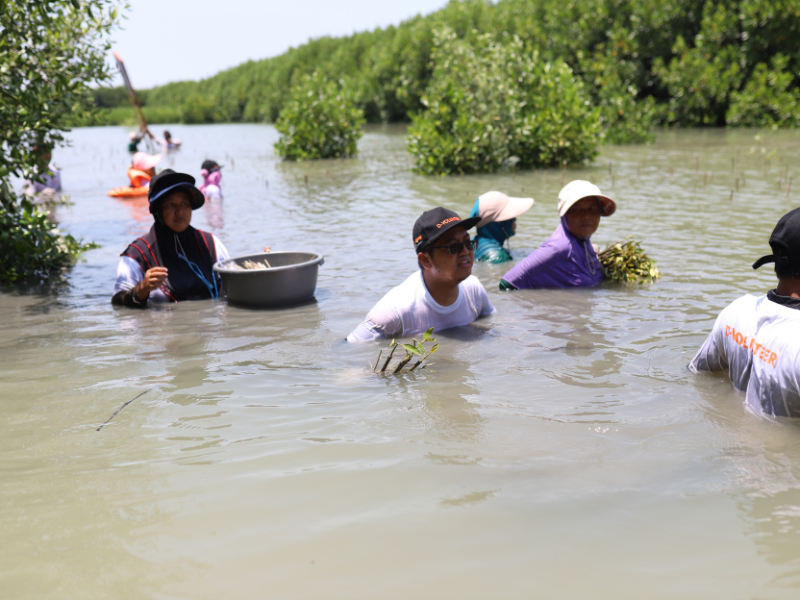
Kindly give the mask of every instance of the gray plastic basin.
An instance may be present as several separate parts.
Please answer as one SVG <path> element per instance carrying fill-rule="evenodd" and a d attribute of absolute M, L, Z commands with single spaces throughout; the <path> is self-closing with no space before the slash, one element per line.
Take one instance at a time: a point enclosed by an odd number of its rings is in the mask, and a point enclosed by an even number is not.
<path fill-rule="evenodd" d="M 319 254 L 308 252 L 286 252 L 256 253 L 238 257 L 216 263 L 213 268 L 220 276 L 230 302 L 251 306 L 278 307 L 300 303 L 314 297 L 319 265 L 324 264 L 324 258 Z M 266 258 L 272 268 L 266 269 L 243 269 L 227 268 L 232 262 L 241 265 L 248 260 L 263 263 Z"/>

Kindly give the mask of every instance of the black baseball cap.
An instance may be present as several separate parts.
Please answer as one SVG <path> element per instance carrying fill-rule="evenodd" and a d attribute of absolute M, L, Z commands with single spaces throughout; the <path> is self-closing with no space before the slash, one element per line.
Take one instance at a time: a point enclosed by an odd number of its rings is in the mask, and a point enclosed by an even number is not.
<path fill-rule="evenodd" d="M 800 207 L 784 215 L 778 222 L 770 237 L 769 242 L 774 254 L 761 257 L 753 264 L 753 268 L 757 269 L 761 266 L 768 263 L 776 263 L 781 266 L 800 265 Z"/>
<path fill-rule="evenodd" d="M 205 199 L 202 193 L 194 186 L 195 178 L 190 175 L 182 173 L 178 173 L 170 169 L 165 169 L 151 180 L 148 192 L 149 205 L 150 213 L 156 213 L 162 200 L 172 193 L 184 191 L 189 197 L 193 211 L 199 208 L 205 203 Z"/>
<path fill-rule="evenodd" d="M 473 217 L 462 221 L 457 213 L 448 209 L 441 207 L 437 207 L 423 213 L 416 221 L 413 228 L 412 238 L 416 252 L 422 252 L 432 244 L 443 234 L 454 227 L 460 226 L 467 230 L 473 228 L 481 219 L 481 217 Z"/>
<path fill-rule="evenodd" d="M 201 169 L 205 169 L 209 174 L 213 172 L 222 168 L 223 167 L 213 160 L 205 160 L 202 164 Z"/>

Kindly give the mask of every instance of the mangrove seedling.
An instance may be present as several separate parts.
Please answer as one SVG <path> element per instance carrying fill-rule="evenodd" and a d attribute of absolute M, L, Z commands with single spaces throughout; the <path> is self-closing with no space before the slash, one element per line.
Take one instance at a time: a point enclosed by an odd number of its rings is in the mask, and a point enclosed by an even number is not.
<path fill-rule="evenodd" d="M 640 246 L 640 243 L 634 240 L 630 236 L 624 240 L 608 246 L 597 254 L 602 266 L 605 278 L 617 282 L 625 282 L 652 283 L 661 276 L 655 262 L 647 256 Z"/>
<path fill-rule="evenodd" d="M 423 339 L 420 343 L 416 339 L 412 339 L 412 344 L 399 344 L 393 339 L 390 345 L 391 350 L 381 366 L 381 358 L 383 350 L 380 351 L 374 367 L 372 367 L 374 373 L 385 374 L 398 374 L 409 373 L 419 368 L 424 369 L 429 367 L 429 364 L 423 364 L 429 357 L 437 351 L 439 345 L 433 337 L 433 327 L 423 333 Z M 395 352 L 398 347 L 402 347 L 405 351 L 406 355 L 396 363 L 390 367 L 391 361 Z M 424 346 L 425 342 L 434 344 L 428 352 Z M 419 359 L 409 367 L 408 366 L 415 357 Z"/>

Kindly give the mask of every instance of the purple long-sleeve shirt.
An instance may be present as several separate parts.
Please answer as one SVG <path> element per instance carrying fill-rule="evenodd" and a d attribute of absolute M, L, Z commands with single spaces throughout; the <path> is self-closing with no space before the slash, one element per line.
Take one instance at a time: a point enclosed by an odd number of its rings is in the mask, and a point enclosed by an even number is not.
<path fill-rule="evenodd" d="M 603 272 L 599 260 L 589 238 L 580 238 L 571 233 L 567 226 L 566 217 L 561 217 L 561 223 L 548 240 L 521 262 L 515 265 L 502 279 L 517 289 L 542 288 L 588 287 L 601 283 Z"/>

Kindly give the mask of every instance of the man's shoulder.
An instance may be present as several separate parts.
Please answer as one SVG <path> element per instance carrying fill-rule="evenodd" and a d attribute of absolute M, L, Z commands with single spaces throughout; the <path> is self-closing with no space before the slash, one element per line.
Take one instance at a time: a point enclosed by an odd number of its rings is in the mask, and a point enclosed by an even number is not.
<path fill-rule="evenodd" d="M 418 294 L 424 294 L 424 288 L 421 282 L 421 275 L 417 272 L 413 273 L 403 281 L 388 291 L 379 301 L 376 306 L 380 305 L 387 306 L 394 308 L 400 308 L 412 304 Z"/>
<path fill-rule="evenodd" d="M 766 296 L 756 296 L 751 294 L 747 294 L 736 299 L 723 309 L 720 314 L 722 315 L 743 314 L 753 314 L 755 317 L 755 311 L 761 298 L 762 300 Z"/>
<path fill-rule="evenodd" d="M 388 291 L 384 297 L 385 298 L 391 298 L 400 297 L 410 293 L 413 293 L 419 290 L 423 289 L 422 282 L 422 278 L 420 272 L 414 272 L 401 282 Z"/>

